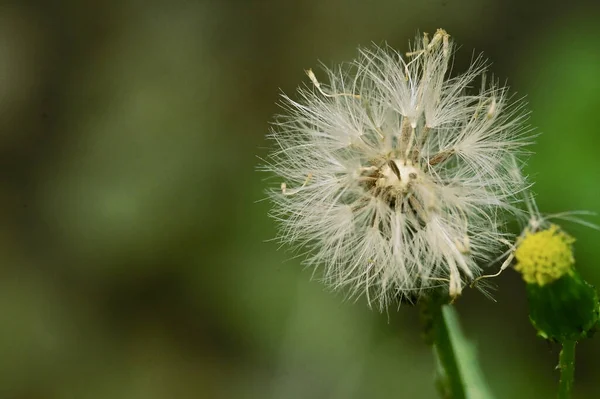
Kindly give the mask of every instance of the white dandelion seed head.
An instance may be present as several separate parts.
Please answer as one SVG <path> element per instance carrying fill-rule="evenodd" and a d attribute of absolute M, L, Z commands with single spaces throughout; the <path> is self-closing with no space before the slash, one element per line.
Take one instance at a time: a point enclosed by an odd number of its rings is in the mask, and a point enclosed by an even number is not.
<path fill-rule="evenodd" d="M 432 38 L 418 37 L 411 52 L 403 55 L 388 48 L 362 48 L 355 62 L 326 70 L 328 85 L 321 83 L 310 69 L 307 73 L 313 86 L 300 88 L 298 101 L 284 95 L 284 114 L 277 117 L 270 137 L 277 144 L 263 168 L 284 180 L 281 186 L 269 193 L 275 205 L 271 214 L 280 222 L 279 240 L 306 250 L 306 265 L 323 266 L 325 283 L 336 289 L 345 287 L 354 295 L 365 294 L 370 304 L 377 303 L 383 310 L 393 298 L 414 298 L 435 287 L 446 287 L 452 297 L 459 295 L 464 286 L 480 274 L 482 265 L 491 260 L 508 237 L 503 227 L 507 215 L 518 213 L 515 204 L 527 184 L 521 173 L 518 159 L 528 138 L 523 126 L 522 102 L 508 102 L 507 89 L 485 79 L 486 63 L 479 56 L 462 75 L 448 77 L 453 45 L 445 31 L 439 30 Z"/>

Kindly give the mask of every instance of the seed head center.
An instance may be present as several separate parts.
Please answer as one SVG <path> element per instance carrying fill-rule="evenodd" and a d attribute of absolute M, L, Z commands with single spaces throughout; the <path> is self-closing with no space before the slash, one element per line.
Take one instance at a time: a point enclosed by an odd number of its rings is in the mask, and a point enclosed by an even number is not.
<path fill-rule="evenodd" d="M 421 170 L 410 161 L 398 160 L 391 160 L 380 168 L 381 177 L 378 182 L 378 186 L 383 187 L 387 187 L 395 189 L 401 192 L 406 192 L 412 184 L 418 181 L 422 174 Z"/>

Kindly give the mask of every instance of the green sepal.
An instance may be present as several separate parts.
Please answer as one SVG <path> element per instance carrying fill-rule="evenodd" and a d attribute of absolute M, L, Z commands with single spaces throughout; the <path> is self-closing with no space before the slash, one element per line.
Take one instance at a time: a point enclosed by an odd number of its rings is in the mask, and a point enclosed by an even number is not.
<path fill-rule="evenodd" d="M 530 320 L 540 336 L 557 342 L 576 341 L 592 335 L 600 319 L 600 306 L 596 289 L 585 281 L 576 271 L 572 270 L 554 282 L 542 285 L 534 284 L 527 284 L 527 290 L 530 312 Z"/>

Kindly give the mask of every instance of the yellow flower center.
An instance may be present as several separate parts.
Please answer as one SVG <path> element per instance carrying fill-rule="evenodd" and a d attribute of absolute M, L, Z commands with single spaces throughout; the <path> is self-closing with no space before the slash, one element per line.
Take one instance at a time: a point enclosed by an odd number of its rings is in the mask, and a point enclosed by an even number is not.
<path fill-rule="evenodd" d="M 515 252 L 515 257 L 517 261 L 515 269 L 521 273 L 524 280 L 528 283 L 535 283 L 541 286 L 552 282 L 558 279 L 571 270 L 575 261 L 574 259 L 572 245 L 575 239 L 562 231 L 557 225 L 553 224 L 547 229 L 536 232 L 527 230 Z"/>

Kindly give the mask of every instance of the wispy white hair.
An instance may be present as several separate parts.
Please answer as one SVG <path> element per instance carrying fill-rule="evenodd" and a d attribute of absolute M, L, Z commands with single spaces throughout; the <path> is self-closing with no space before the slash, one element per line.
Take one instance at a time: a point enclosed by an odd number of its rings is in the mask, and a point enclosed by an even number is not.
<path fill-rule="evenodd" d="M 521 173 L 519 157 L 528 138 L 523 122 L 522 102 L 508 102 L 507 89 L 485 79 L 486 63 L 478 56 L 466 72 L 455 77 L 448 77 L 453 44 L 444 30 L 438 30 L 431 40 L 426 36 L 418 37 L 411 51 L 404 56 L 388 47 L 363 48 L 354 62 L 332 69 L 324 68 L 330 84 L 325 88 L 311 70 L 307 71 L 313 86 L 298 89 L 299 98 L 294 100 L 284 95 L 284 114 L 277 117 L 270 136 L 277 146 L 263 167 L 284 180 L 280 188 L 269 191 L 274 205 L 272 214 L 280 223 L 280 240 L 306 250 L 306 265 L 324 267 L 324 279 L 333 289 L 348 287 L 351 295 L 366 294 L 369 302 L 385 308 L 392 299 L 416 298 L 435 287 L 446 287 L 451 296 L 458 296 L 465 285 L 481 273 L 481 266 L 492 260 L 508 237 L 504 227 L 507 216 L 518 213 L 515 204 L 528 183 Z M 472 87 L 477 78 L 479 90 Z"/>

